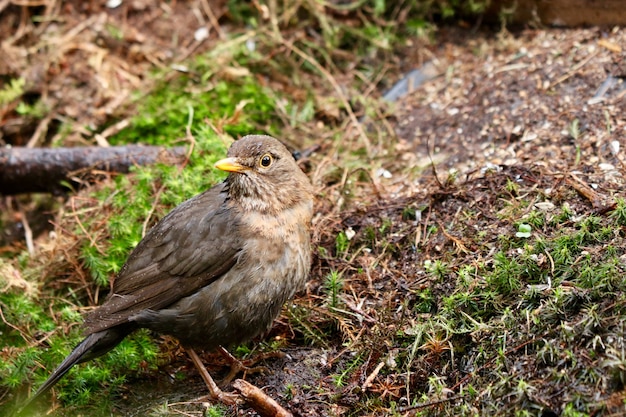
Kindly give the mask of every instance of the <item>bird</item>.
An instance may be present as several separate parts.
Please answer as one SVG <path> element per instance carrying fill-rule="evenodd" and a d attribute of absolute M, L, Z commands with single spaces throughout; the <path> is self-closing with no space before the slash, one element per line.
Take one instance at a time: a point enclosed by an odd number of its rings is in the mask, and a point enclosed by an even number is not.
<path fill-rule="evenodd" d="M 110 292 L 103 304 L 85 316 L 83 326 L 84 338 L 30 398 L 26 406 L 33 403 L 55 385 L 74 365 L 94 359 L 108 352 L 135 330 L 144 328 L 177 338 L 198 368 L 214 399 L 227 403 L 233 403 L 232 394 L 225 393 L 216 385 L 195 351 L 199 349 L 208 351 L 244 343 L 268 330 L 286 302 L 306 285 L 311 264 L 310 229 L 313 212 L 314 190 L 310 181 L 286 147 L 277 139 L 264 135 L 248 135 L 232 143 L 225 158 L 215 163 L 215 167 L 229 173 L 224 181 L 177 206 L 151 229 L 130 253 L 126 262 L 112 281 Z"/>

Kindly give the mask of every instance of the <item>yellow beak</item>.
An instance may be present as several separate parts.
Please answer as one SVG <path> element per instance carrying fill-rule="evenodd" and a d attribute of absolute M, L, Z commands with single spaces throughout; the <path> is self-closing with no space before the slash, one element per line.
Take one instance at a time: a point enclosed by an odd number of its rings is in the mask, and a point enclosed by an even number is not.
<path fill-rule="evenodd" d="M 214 166 L 219 169 L 224 171 L 231 172 L 235 172 L 240 173 L 249 170 L 250 168 L 246 166 L 239 163 L 237 158 L 232 158 L 227 158 L 217 161 Z"/>

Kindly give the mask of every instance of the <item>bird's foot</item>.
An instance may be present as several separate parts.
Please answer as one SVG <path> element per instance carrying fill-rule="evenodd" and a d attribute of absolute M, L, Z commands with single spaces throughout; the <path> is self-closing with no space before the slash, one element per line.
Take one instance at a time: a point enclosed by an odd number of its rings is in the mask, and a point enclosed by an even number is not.
<path fill-rule="evenodd" d="M 238 404 L 242 402 L 241 396 L 235 393 L 225 392 L 218 388 L 215 392 L 211 392 L 210 397 L 214 400 L 219 402 L 225 405 L 234 405 Z"/>
<path fill-rule="evenodd" d="M 230 370 L 228 374 L 220 383 L 222 387 L 227 385 L 241 372 L 243 372 L 244 377 L 249 374 L 260 373 L 268 373 L 269 369 L 264 366 L 252 366 L 256 363 L 270 358 L 281 358 L 285 356 L 283 352 L 268 352 L 257 355 L 252 358 L 242 361 L 236 358 L 225 349 L 220 346 L 219 351 L 226 359 L 230 364 Z"/>
<path fill-rule="evenodd" d="M 226 393 L 219 388 L 212 378 L 197 354 L 193 349 L 187 349 L 187 351 L 198 370 L 209 390 L 210 396 L 213 400 L 218 401 L 226 405 L 234 405 L 242 401 L 241 397 L 239 395 L 232 393 Z"/>

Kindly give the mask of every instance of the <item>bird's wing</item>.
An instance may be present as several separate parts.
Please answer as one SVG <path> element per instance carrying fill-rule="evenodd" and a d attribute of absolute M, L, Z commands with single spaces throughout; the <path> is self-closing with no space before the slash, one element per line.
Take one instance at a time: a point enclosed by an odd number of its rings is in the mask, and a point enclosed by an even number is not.
<path fill-rule="evenodd" d="M 235 264 L 237 255 L 241 247 L 241 240 L 238 234 L 238 220 L 232 209 L 228 210 L 226 206 L 227 195 L 225 191 L 225 185 L 221 184 L 181 204 L 155 225 L 133 251 L 113 283 L 111 293 L 104 304 L 85 318 L 85 333 L 89 334 L 115 326 L 128 321 L 130 317 L 144 309 L 162 309 L 195 292 L 221 276 Z"/>

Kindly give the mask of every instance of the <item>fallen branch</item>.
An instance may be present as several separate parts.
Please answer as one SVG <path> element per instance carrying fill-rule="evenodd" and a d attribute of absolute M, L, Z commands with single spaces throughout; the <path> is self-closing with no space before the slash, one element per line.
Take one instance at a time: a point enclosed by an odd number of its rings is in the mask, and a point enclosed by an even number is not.
<path fill-rule="evenodd" d="M 183 163 L 186 155 L 184 147 L 165 148 L 163 147 L 130 145 L 132 146 L 104 147 L 48 148 L 26 148 L 20 147 L 0 149 L 0 194 L 16 194 L 34 192 L 47 192 L 58 193 L 67 192 L 68 186 L 75 187 L 85 183 L 94 181 L 98 173 L 106 172 L 125 173 L 133 165 L 146 165 L 158 162 L 174 164 Z"/>

